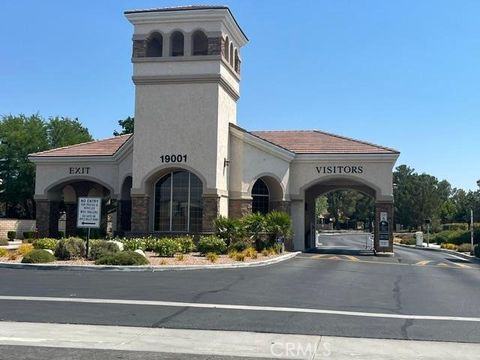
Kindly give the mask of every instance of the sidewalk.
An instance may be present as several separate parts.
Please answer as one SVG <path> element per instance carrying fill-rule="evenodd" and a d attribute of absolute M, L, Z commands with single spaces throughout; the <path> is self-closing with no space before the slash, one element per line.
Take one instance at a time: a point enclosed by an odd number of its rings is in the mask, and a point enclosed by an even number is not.
<path fill-rule="evenodd" d="M 376 339 L 350 338 L 337 337 L 227 331 L 186 330 L 178 329 L 148 328 L 110 326 L 7 322 L 0 322 L 0 345 L 78 349 L 157 352 L 161 359 L 161 353 L 224 356 L 243 356 L 251 358 L 286 359 L 370 359 L 374 360 L 403 359 L 479 359 L 480 344 Z M 71 349 L 72 354 L 76 351 Z"/>

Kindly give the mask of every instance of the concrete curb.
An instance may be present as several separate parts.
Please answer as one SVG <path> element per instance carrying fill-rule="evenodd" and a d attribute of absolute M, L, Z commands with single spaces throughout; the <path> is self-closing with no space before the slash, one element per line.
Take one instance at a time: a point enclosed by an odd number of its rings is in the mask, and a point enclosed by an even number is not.
<path fill-rule="evenodd" d="M 256 262 L 246 263 L 241 262 L 232 264 L 193 265 L 161 265 L 153 266 L 149 265 L 143 266 L 127 266 L 105 265 L 72 265 L 50 264 L 30 264 L 14 263 L 0 262 L 0 268 L 20 269 L 39 270 L 59 270 L 82 271 L 116 271 L 139 272 L 181 271 L 190 270 L 204 270 L 231 269 L 267 266 L 291 259 L 302 252 L 291 252 L 275 258 Z"/>
<path fill-rule="evenodd" d="M 414 245 L 396 244 L 393 245 L 406 248 L 421 250 L 426 251 L 435 251 L 457 256 L 475 263 L 480 263 L 480 259 L 479 259 L 474 256 L 461 253 L 451 250 L 438 248 L 424 247 L 418 247 Z"/>

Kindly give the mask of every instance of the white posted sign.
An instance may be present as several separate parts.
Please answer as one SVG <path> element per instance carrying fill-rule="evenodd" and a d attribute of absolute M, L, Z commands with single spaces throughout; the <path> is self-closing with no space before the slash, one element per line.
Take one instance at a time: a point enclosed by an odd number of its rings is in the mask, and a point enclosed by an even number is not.
<path fill-rule="evenodd" d="M 101 210 L 101 198 L 95 197 L 80 197 L 78 199 L 78 203 L 77 228 L 100 228 Z"/>

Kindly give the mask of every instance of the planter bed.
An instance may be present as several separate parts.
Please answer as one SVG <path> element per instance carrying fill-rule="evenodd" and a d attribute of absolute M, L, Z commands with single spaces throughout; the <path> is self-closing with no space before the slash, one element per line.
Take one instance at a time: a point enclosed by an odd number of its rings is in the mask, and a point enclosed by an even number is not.
<path fill-rule="evenodd" d="M 194 265 L 228 264 L 251 263 L 272 259 L 280 256 L 284 254 L 277 254 L 265 256 L 258 252 L 257 259 L 247 258 L 243 261 L 236 261 L 235 259 L 231 259 L 228 255 L 219 255 L 217 260 L 214 262 L 209 261 L 205 256 L 201 256 L 198 252 L 195 252 L 183 255 L 183 260 L 179 260 L 175 257 L 159 257 L 153 252 L 146 251 L 145 254 L 150 263 L 150 266 L 179 265 L 177 266 Z M 95 265 L 95 261 L 83 259 L 79 259 L 77 260 L 57 260 L 47 264 L 60 265 Z M 9 260 L 8 256 L 4 257 L 0 257 L 0 262 L 7 263 L 21 263 L 23 257 L 19 256 L 14 260 Z"/>

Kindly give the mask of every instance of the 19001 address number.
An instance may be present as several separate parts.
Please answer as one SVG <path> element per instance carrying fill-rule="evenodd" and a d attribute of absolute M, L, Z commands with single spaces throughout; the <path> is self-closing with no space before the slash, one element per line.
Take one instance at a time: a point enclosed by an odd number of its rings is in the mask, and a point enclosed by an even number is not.
<path fill-rule="evenodd" d="M 161 155 L 160 158 L 161 162 L 164 163 L 178 163 L 187 162 L 187 155 L 185 154 L 172 154 L 170 155 Z"/>

